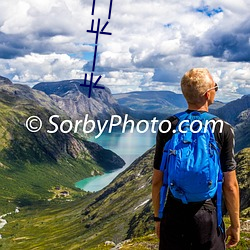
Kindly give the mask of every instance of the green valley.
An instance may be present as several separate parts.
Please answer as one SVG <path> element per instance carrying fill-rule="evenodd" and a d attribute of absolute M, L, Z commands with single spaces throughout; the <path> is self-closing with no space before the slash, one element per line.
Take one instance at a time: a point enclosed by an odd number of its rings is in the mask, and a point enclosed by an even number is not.
<path fill-rule="evenodd" d="M 105 241 L 111 241 L 121 247 L 116 249 L 137 249 L 135 250 L 157 249 L 157 240 L 155 235 L 151 235 L 154 231 L 154 224 L 152 218 L 151 185 L 152 165 L 154 148 L 152 148 L 133 163 L 126 171 L 122 173 L 109 185 L 104 189 L 98 192 L 86 194 L 71 201 L 61 198 L 52 201 L 21 208 L 20 213 L 7 216 L 8 223 L 0 232 L 4 238 L 1 241 L 3 249 L 66 249 L 89 249 L 93 250 L 102 249 L 110 249 L 113 247 L 105 245 Z M 241 241 L 239 245 L 236 249 L 246 249 L 249 245 L 250 230 L 249 229 L 249 220 L 247 212 L 249 208 L 249 189 L 246 196 L 242 197 L 241 203 L 245 205 L 242 211 L 242 226 Z M 236 157 L 239 167 L 239 171 L 245 172 L 250 166 L 250 158 L 249 149 L 244 149 L 238 153 Z M 245 182 L 247 175 L 243 181 L 241 173 L 239 177 L 241 187 L 249 184 Z M 226 217 L 225 219 L 227 226 L 230 219 Z"/>
<path fill-rule="evenodd" d="M 48 134 L 45 130 L 51 128 L 47 121 L 49 116 L 53 114 L 58 114 L 63 118 L 67 118 L 66 114 L 58 108 L 48 96 L 42 92 L 33 90 L 27 86 L 10 84 L 0 84 L 0 181 L 1 185 L 0 208 L 1 214 L 11 211 L 17 206 L 32 205 L 36 204 L 48 199 L 53 195 L 49 190 L 54 186 L 63 186 L 80 191 L 74 188 L 75 182 L 92 175 L 100 174 L 111 169 L 123 167 L 124 162 L 121 158 L 109 150 L 104 149 L 99 145 L 87 141 L 84 135 L 79 135 L 66 134 L 59 132 L 52 134 Z M 31 133 L 25 126 L 25 122 L 28 117 L 34 115 L 38 115 L 44 123 L 42 129 L 36 133 Z M 60 123 L 60 119 L 56 122 Z"/>

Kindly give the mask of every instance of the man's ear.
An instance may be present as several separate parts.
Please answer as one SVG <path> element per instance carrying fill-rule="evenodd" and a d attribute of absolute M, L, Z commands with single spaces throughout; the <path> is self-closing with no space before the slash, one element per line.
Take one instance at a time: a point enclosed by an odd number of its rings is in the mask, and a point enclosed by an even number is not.
<path fill-rule="evenodd" d="M 210 94 L 209 91 L 205 93 L 204 96 L 207 101 L 210 97 Z"/>

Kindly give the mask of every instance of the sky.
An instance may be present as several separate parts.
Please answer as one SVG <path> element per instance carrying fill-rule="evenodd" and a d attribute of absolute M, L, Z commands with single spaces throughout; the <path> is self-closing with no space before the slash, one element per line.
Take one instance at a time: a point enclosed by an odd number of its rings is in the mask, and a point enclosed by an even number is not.
<path fill-rule="evenodd" d="M 94 30 L 100 17 L 100 29 L 108 22 L 104 32 L 112 32 L 112 35 L 100 34 L 98 38 L 97 55 L 94 74 L 94 79 L 101 75 L 100 83 L 109 88 L 112 93 L 118 93 L 134 91 L 169 90 L 180 94 L 180 80 L 184 73 L 193 67 L 204 67 L 208 69 L 219 86 L 217 100 L 228 102 L 250 92 L 250 0 L 215 0 L 205 1 L 193 0 L 189 1 L 165 0 L 125 0 L 121 1 L 113 0 L 111 15 L 108 20 L 110 0 L 95 0 L 94 16 L 92 10 L 93 0 L 9 0 L 0 2 L 0 75 L 7 77 L 15 83 L 27 84 L 31 86 L 43 81 L 56 81 L 68 79 L 84 79 L 85 73 L 91 74 L 94 54 L 95 34 L 87 32 L 91 27 L 92 18 L 94 22 Z"/>

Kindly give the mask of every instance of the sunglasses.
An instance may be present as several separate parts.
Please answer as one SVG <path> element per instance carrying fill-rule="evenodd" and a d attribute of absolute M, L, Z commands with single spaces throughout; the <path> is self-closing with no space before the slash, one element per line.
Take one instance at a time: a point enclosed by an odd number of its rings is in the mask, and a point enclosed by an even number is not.
<path fill-rule="evenodd" d="M 204 95 L 209 91 L 215 89 L 216 93 L 218 91 L 218 87 L 219 88 L 217 83 L 215 83 L 215 86 L 206 90 L 206 92 L 202 95 Z"/>

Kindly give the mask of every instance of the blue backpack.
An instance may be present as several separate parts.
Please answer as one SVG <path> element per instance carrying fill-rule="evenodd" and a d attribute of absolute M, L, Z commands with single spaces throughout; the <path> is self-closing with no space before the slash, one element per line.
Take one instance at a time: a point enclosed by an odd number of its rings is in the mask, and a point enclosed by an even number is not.
<path fill-rule="evenodd" d="M 206 112 L 202 113 L 194 111 L 190 113 L 184 112 L 175 115 L 179 120 L 179 121 L 171 139 L 165 144 L 160 170 L 163 172 L 163 184 L 160 191 L 160 201 L 159 218 L 163 218 L 163 213 L 167 191 L 169 189 L 175 198 L 179 199 L 185 204 L 192 202 L 200 202 L 214 197 L 217 191 L 217 214 L 218 226 L 221 227 L 222 217 L 221 209 L 222 189 L 222 181 L 223 177 L 220 164 L 220 159 L 219 150 L 214 135 L 210 126 L 207 122 L 216 117 L 213 115 Z"/>

